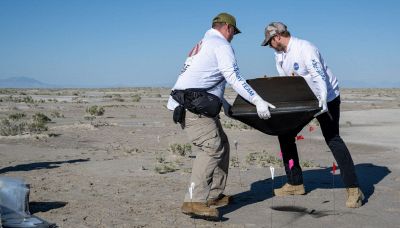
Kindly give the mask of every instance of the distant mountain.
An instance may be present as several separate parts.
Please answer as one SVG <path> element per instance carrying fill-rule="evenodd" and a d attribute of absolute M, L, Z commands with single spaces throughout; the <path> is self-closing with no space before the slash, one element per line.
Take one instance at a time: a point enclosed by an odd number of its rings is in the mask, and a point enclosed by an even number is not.
<path fill-rule="evenodd" d="M 1 79 L 0 80 L 0 88 L 53 88 L 58 86 L 56 86 L 44 83 L 32 78 L 26 77 L 9 77 L 11 78 Z"/>
<path fill-rule="evenodd" d="M 339 78 L 339 86 L 342 88 L 400 88 L 400 82 L 374 82 L 376 83 L 370 82 L 361 81 L 351 80 L 340 80 Z"/>
<path fill-rule="evenodd" d="M 0 79 L 0 88 L 107 88 L 130 87 L 171 87 L 171 84 L 169 83 L 156 82 L 151 84 L 143 83 L 134 84 L 128 83 L 102 84 L 79 84 L 72 85 L 74 84 L 55 85 L 44 83 L 35 79 L 27 77 L 11 77 L 4 79 Z M 400 82 L 390 82 L 386 81 L 382 82 L 377 82 L 350 80 L 339 80 L 339 84 L 340 88 L 400 88 Z"/>

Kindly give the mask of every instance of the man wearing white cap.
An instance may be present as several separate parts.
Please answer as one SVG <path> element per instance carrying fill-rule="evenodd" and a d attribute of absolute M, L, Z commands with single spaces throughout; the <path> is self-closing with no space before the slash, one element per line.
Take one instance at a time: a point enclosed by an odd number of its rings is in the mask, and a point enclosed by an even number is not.
<path fill-rule="evenodd" d="M 304 78 L 311 89 L 318 99 L 322 111 L 315 116 L 320 124 L 322 132 L 326 142 L 339 166 L 342 179 L 346 188 L 347 194 L 346 206 L 352 208 L 357 208 L 361 206 L 364 198 L 362 191 L 360 190 L 353 161 L 349 151 L 339 134 L 340 100 L 340 96 L 338 82 L 328 66 L 317 48 L 310 42 L 293 37 L 287 29 L 286 25 L 280 22 L 272 22 L 265 28 L 265 39 L 261 45 L 264 46 L 269 46 L 275 50 L 275 54 L 276 66 L 280 76 L 300 76 Z M 297 129 L 292 132 L 278 137 L 282 152 L 283 160 L 288 180 L 288 182 L 281 188 L 274 190 L 275 195 L 279 196 L 292 195 L 300 195 L 305 194 L 301 167 L 300 167 L 297 149 L 295 142 L 295 137 L 302 129 Z M 294 162 L 294 166 L 290 169 L 289 162 L 292 158 Z"/>
<path fill-rule="evenodd" d="M 215 207 L 227 205 L 231 198 L 223 194 L 227 179 L 229 164 L 229 143 L 226 135 L 222 128 L 218 115 L 223 102 L 224 111 L 228 112 L 230 106 L 223 97 L 227 81 L 237 93 L 256 106 L 259 117 L 267 120 L 270 116 L 269 108 L 275 108 L 273 105 L 263 100 L 240 75 L 233 48 L 230 43 L 235 35 L 241 32 L 236 25 L 236 20 L 232 15 L 225 13 L 220 13 L 212 21 L 212 28 L 207 31 L 201 41 L 191 50 L 182 70 L 173 89 L 167 105 L 168 109 L 174 110 L 174 121 L 181 124 L 192 143 L 197 153 L 193 165 L 189 191 L 186 193 L 182 207 L 182 212 L 189 215 L 215 219 L 219 218 L 219 212 Z"/>

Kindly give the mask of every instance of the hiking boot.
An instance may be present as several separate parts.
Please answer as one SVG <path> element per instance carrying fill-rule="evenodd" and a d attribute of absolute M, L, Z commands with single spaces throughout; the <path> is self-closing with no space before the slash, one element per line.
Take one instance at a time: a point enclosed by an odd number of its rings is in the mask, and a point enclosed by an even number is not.
<path fill-rule="evenodd" d="M 304 195 L 305 193 L 304 185 L 303 184 L 299 185 L 291 185 L 287 183 L 282 187 L 277 189 L 274 189 L 274 192 L 275 196 L 280 196 L 297 195 Z"/>
<path fill-rule="evenodd" d="M 353 188 L 346 188 L 347 196 L 346 206 L 349 208 L 357 208 L 361 206 L 364 199 L 364 196 L 362 192 L 359 187 L 355 187 Z"/>
<path fill-rule="evenodd" d="M 228 195 L 221 194 L 218 198 L 214 199 L 210 199 L 207 201 L 207 205 L 210 206 L 220 207 L 225 206 L 232 202 L 233 201 L 233 197 Z"/>
<path fill-rule="evenodd" d="M 184 202 L 181 208 L 181 211 L 185 214 L 189 215 L 194 216 L 211 219 L 218 219 L 219 217 L 219 213 L 217 209 L 215 208 L 210 208 L 206 203 L 198 202 Z"/>

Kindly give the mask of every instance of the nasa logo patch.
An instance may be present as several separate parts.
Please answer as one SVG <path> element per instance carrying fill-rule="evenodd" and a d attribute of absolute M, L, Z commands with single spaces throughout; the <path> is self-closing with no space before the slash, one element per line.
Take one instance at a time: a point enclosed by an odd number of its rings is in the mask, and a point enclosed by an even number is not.
<path fill-rule="evenodd" d="M 296 61 L 293 66 L 295 68 L 293 69 L 297 71 L 299 69 L 299 65 Z"/>

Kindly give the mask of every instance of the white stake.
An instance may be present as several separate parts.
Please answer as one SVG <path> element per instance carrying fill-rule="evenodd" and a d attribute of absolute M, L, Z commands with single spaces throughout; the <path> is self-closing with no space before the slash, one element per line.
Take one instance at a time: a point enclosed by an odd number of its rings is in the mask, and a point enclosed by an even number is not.
<path fill-rule="evenodd" d="M 196 183 L 192 182 L 189 188 L 189 195 L 191 200 L 192 200 L 193 194 L 193 190 L 195 186 L 195 184 Z"/>
<path fill-rule="evenodd" d="M 273 181 L 274 179 L 274 168 L 275 167 L 271 166 L 270 167 L 271 177 Z"/>
<path fill-rule="evenodd" d="M 271 190 L 272 199 L 270 200 L 272 200 L 271 205 L 271 218 L 270 222 L 271 224 L 271 228 L 272 228 L 272 224 L 273 214 L 272 216 L 273 211 L 272 213 L 273 204 L 274 192 L 273 194 L 274 188 L 274 167 L 272 166 L 270 166 L 271 178 L 272 179 Z"/>
<path fill-rule="evenodd" d="M 192 202 L 193 192 L 195 185 L 194 181 L 193 183 L 192 181 L 191 183 L 188 189 L 189 189 L 189 194 L 191 202 L 192 212 L 193 210 L 193 206 Z M 196 228 L 196 224 L 194 216 L 193 219 L 194 225 Z"/>

